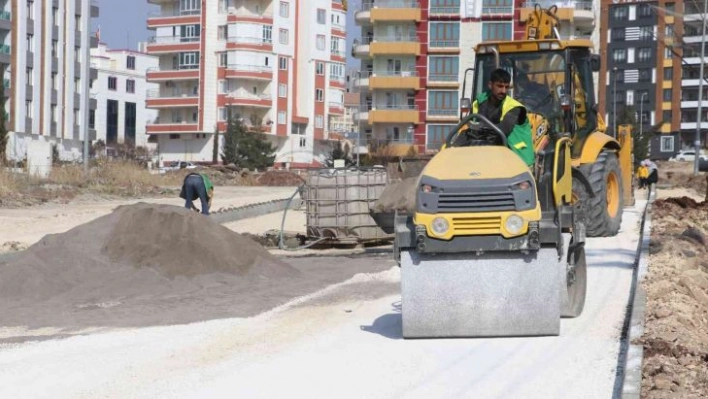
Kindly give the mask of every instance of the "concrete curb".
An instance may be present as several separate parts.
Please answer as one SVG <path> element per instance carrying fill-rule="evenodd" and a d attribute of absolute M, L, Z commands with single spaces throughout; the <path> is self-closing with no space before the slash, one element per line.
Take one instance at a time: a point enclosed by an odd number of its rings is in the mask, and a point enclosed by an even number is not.
<path fill-rule="evenodd" d="M 649 254 L 649 244 L 651 232 L 651 213 L 652 203 L 656 196 L 656 191 L 652 190 L 645 209 L 643 230 L 640 237 L 641 241 L 636 266 L 635 294 L 632 304 L 629 330 L 627 335 L 628 347 L 625 358 L 622 359 L 624 371 L 621 396 L 622 399 L 639 399 L 641 394 L 643 351 L 643 345 L 634 343 L 643 335 L 645 325 L 646 293 L 641 284 L 648 270 Z"/>
<path fill-rule="evenodd" d="M 268 214 L 283 211 L 287 208 L 292 209 L 299 207 L 300 203 L 299 198 L 293 198 L 292 200 L 285 198 L 287 199 L 282 199 L 245 205 L 240 207 L 231 208 L 219 212 L 211 213 L 210 218 L 218 223 L 222 224 L 265 215 Z"/>

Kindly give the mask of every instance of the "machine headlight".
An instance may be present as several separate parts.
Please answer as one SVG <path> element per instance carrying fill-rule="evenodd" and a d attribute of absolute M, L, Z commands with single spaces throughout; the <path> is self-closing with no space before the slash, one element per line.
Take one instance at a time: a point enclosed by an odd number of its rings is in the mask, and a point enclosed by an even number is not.
<path fill-rule="evenodd" d="M 449 225 L 448 221 L 444 218 L 440 217 L 436 217 L 432 222 L 431 224 L 431 228 L 434 234 L 441 236 L 447 233 L 449 229 Z"/>
<path fill-rule="evenodd" d="M 522 230 L 524 222 L 520 216 L 516 215 L 511 215 L 506 219 L 505 223 L 505 227 L 508 232 L 512 234 L 519 234 Z"/>
<path fill-rule="evenodd" d="M 532 187 L 530 182 L 528 181 L 523 181 L 523 182 L 516 184 L 512 186 L 512 190 L 526 190 L 531 188 Z"/>

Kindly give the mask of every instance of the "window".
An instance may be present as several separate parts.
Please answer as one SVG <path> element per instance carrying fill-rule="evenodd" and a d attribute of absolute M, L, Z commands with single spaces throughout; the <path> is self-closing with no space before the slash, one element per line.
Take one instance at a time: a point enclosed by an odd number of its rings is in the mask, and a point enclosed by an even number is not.
<path fill-rule="evenodd" d="M 108 77 L 108 89 L 111 90 L 117 90 L 117 78 L 115 77 Z"/>
<path fill-rule="evenodd" d="M 32 118 L 33 116 L 33 112 L 32 100 L 26 100 L 26 111 L 25 109 L 26 117 L 28 118 Z"/>
<path fill-rule="evenodd" d="M 180 53 L 179 58 L 179 65 L 181 69 L 193 69 L 199 66 L 199 53 L 195 52 L 188 52 L 186 53 Z"/>
<path fill-rule="evenodd" d="M 51 55 L 56 58 L 58 56 L 57 53 L 58 41 L 56 40 L 52 40 L 51 45 Z"/>
<path fill-rule="evenodd" d="M 674 25 L 672 24 L 667 24 L 665 28 L 665 34 L 666 38 L 673 38 L 674 34 Z"/>
<path fill-rule="evenodd" d="M 287 70 L 288 68 L 288 62 L 286 57 L 279 57 L 279 69 L 282 70 Z"/>
<path fill-rule="evenodd" d="M 429 91 L 428 108 L 428 115 L 433 116 L 456 116 L 459 112 L 459 95 L 457 91 L 440 91 L 432 90 Z"/>
<path fill-rule="evenodd" d="M 126 92 L 129 93 L 135 93 L 135 80 L 129 79 L 127 79 L 126 82 Z"/>
<path fill-rule="evenodd" d="M 75 29 L 80 32 L 82 31 L 81 15 L 75 15 Z"/>
<path fill-rule="evenodd" d="M 315 128 L 323 128 L 324 126 L 324 120 L 323 115 L 316 115 L 315 118 Z"/>
<path fill-rule="evenodd" d="M 272 26 L 270 25 L 264 25 L 262 29 L 263 42 L 266 43 L 272 43 Z"/>
<path fill-rule="evenodd" d="M 434 81 L 449 81 L 451 82 L 458 81 L 459 77 L 459 56 L 446 56 L 444 57 L 429 57 L 429 80 Z"/>
<path fill-rule="evenodd" d="M 638 62 L 646 62 L 651 60 L 652 54 L 651 48 L 639 48 L 638 51 Z"/>
<path fill-rule="evenodd" d="M 95 129 L 95 110 L 91 109 L 93 110 L 89 110 L 89 128 L 91 129 Z"/>
<path fill-rule="evenodd" d="M 307 143 L 306 137 L 300 137 L 299 140 L 299 147 L 304 148 L 302 147 L 306 147 L 306 143 Z"/>
<path fill-rule="evenodd" d="M 221 25 L 217 27 L 217 36 L 218 40 L 226 40 L 228 36 L 228 26 L 226 25 Z"/>
<path fill-rule="evenodd" d="M 671 46 L 666 46 L 664 50 L 664 58 L 667 59 L 672 59 L 673 57 L 673 50 Z"/>
<path fill-rule="evenodd" d="M 277 123 L 280 124 L 286 124 L 286 111 L 278 111 L 277 118 Z"/>
<path fill-rule="evenodd" d="M 495 22 L 493 23 L 482 23 L 482 41 L 493 40 L 512 40 L 512 24 L 505 22 Z"/>
<path fill-rule="evenodd" d="M 430 3 L 430 14 L 459 14 L 460 8 L 460 0 L 432 0 Z M 512 0 L 484 0 L 482 10 L 483 15 L 490 7 L 496 11 L 501 9 L 499 8 L 506 7 L 511 13 L 511 4 Z"/>
<path fill-rule="evenodd" d="M 27 50 L 31 52 L 34 52 L 34 39 L 33 34 L 27 34 Z"/>
<path fill-rule="evenodd" d="M 612 60 L 616 63 L 622 63 L 626 62 L 627 57 L 627 53 L 626 49 L 614 49 L 612 55 Z"/>
<path fill-rule="evenodd" d="M 322 9 L 317 9 L 317 23 L 320 24 L 325 24 L 326 22 L 326 10 Z"/>
<path fill-rule="evenodd" d="M 459 35 L 460 24 L 457 22 L 450 23 L 446 22 L 430 22 L 430 34 L 429 43 L 430 47 L 458 47 L 459 43 L 460 33 Z M 508 24 L 510 28 L 512 24 Z"/>
<path fill-rule="evenodd" d="M 287 84 L 281 83 L 280 83 L 278 87 L 278 96 L 282 98 L 288 97 L 287 96 Z"/>
<path fill-rule="evenodd" d="M 281 18 L 289 18 L 289 3 L 284 1 L 281 1 L 280 4 L 280 11 L 279 13 Z"/>
<path fill-rule="evenodd" d="M 663 89 L 663 100 L 666 101 L 671 101 L 672 97 L 672 89 Z"/>
<path fill-rule="evenodd" d="M 664 122 L 668 122 L 670 123 L 672 115 L 672 111 L 670 110 L 664 110 L 662 115 L 663 119 Z"/>
<path fill-rule="evenodd" d="M 118 137 L 118 126 L 119 104 L 117 100 L 107 100 L 106 115 L 106 144 L 116 144 Z"/>
<path fill-rule="evenodd" d="M 325 36 L 323 35 L 317 35 L 316 38 L 316 46 L 317 50 L 325 50 Z"/>
<path fill-rule="evenodd" d="M 219 66 L 222 67 L 226 67 L 228 64 L 228 54 L 226 53 L 220 53 L 219 56 Z"/>
<path fill-rule="evenodd" d="M 674 151 L 674 138 L 673 136 L 670 136 L 666 137 L 661 137 L 661 152 L 669 152 L 673 153 Z"/>
<path fill-rule="evenodd" d="M 625 29 L 623 28 L 612 28 L 611 31 L 611 41 L 624 41 L 625 39 Z"/>
<path fill-rule="evenodd" d="M 628 7 L 626 6 L 614 6 L 612 9 L 612 18 L 615 20 L 627 20 L 628 18 Z"/>
<path fill-rule="evenodd" d="M 80 125 L 81 118 L 81 114 L 79 109 L 75 109 L 74 112 L 74 125 Z"/>
<path fill-rule="evenodd" d="M 192 42 L 196 41 L 200 36 L 200 24 L 193 24 L 191 25 L 181 25 L 180 29 L 181 42 Z"/>
<path fill-rule="evenodd" d="M 54 27 L 59 25 L 59 20 L 58 11 L 59 11 L 57 7 L 53 7 L 52 10 L 52 19 Z"/>
<path fill-rule="evenodd" d="M 641 27 L 640 28 L 640 33 L 639 40 L 644 41 L 648 40 L 653 42 L 654 38 L 654 27 L 652 26 L 643 26 Z"/>
<path fill-rule="evenodd" d="M 30 19 L 34 19 L 34 0 L 27 0 L 26 6 L 27 8 L 27 17 Z"/>
<path fill-rule="evenodd" d="M 439 150 L 441 146 L 445 141 L 447 135 L 454 126 L 455 125 L 441 125 L 427 124 L 426 149 L 429 150 Z"/>
<path fill-rule="evenodd" d="M 180 10 L 182 13 L 189 14 L 194 14 L 191 12 L 200 10 L 201 6 L 201 0 L 180 0 Z"/>
<path fill-rule="evenodd" d="M 637 6 L 638 10 L 638 15 L 640 18 L 644 18 L 651 17 L 652 13 L 652 10 L 650 5 L 645 3 L 646 4 L 638 4 Z"/>
<path fill-rule="evenodd" d="M 322 102 L 324 101 L 323 96 L 323 90 L 321 89 L 316 89 L 316 101 L 318 102 Z"/>
<path fill-rule="evenodd" d="M 79 47 L 74 47 L 74 54 L 75 62 L 80 62 L 82 58 L 81 55 L 81 48 Z"/>
<path fill-rule="evenodd" d="M 52 106 L 51 104 L 50 111 L 51 121 L 54 123 L 56 123 L 58 119 L 57 106 L 53 104 Z"/>
<path fill-rule="evenodd" d="M 669 68 L 664 68 L 664 80 L 672 80 L 673 76 L 673 70 L 670 66 Z"/>
<path fill-rule="evenodd" d="M 26 84 L 29 85 L 33 85 L 33 68 L 29 67 L 27 68 L 26 69 Z"/>
<path fill-rule="evenodd" d="M 125 102 L 124 121 L 124 139 L 127 144 L 135 144 L 136 136 L 136 125 L 137 117 L 136 119 L 137 112 L 136 103 L 130 102 Z"/>
<path fill-rule="evenodd" d="M 279 34 L 279 42 L 282 44 L 288 44 L 289 40 L 288 34 L 288 30 L 286 29 L 280 29 Z"/>
<path fill-rule="evenodd" d="M 74 81 L 74 89 L 75 93 L 79 93 L 80 95 L 81 89 L 81 82 L 80 78 L 75 78 Z"/>
<path fill-rule="evenodd" d="M 638 81 L 641 82 L 651 82 L 652 78 L 652 69 L 648 68 L 642 68 L 644 69 L 639 69 L 639 74 Z"/>
<path fill-rule="evenodd" d="M 226 121 L 227 119 L 227 112 L 226 108 L 222 107 L 218 108 L 218 121 Z"/>
<path fill-rule="evenodd" d="M 324 63 L 322 62 L 317 62 L 316 67 L 316 74 L 319 75 L 324 75 Z"/>
<path fill-rule="evenodd" d="M 136 61 L 135 56 L 129 55 L 126 60 L 127 65 L 127 69 L 131 70 L 135 70 L 136 68 Z"/>
<path fill-rule="evenodd" d="M 51 86 L 53 90 L 57 90 L 57 74 L 56 72 L 52 72 L 51 77 Z"/>

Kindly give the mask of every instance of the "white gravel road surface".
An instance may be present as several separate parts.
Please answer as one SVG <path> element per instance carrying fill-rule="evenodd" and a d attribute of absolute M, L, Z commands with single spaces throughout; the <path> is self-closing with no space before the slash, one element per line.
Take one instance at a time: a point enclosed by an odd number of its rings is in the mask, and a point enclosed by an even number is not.
<path fill-rule="evenodd" d="M 645 203 L 638 201 L 637 210 L 626 210 L 621 232 L 616 238 L 589 239 L 587 247 L 588 263 L 588 295 L 584 312 L 578 319 L 562 319 L 561 336 L 534 338 L 405 340 L 400 335 L 401 323 L 398 267 L 374 275 L 358 275 L 352 279 L 253 318 L 221 320 L 189 325 L 136 329 L 0 347 L 0 397 L 140 398 L 145 397 L 242 398 L 608 398 L 612 396 L 621 327 L 631 283 L 631 267 L 637 244 L 639 210 Z"/>

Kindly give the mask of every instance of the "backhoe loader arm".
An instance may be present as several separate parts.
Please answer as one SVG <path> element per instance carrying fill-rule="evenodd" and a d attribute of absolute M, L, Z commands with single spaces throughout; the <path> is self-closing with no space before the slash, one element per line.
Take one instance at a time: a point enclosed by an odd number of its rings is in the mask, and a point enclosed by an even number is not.
<path fill-rule="evenodd" d="M 557 7 L 555 4 L 547 9 L 542 8 L 539 4 L 535 4 L 533 12 L 529 14 L 529 18 L 526 22 L 526 40 L 561 39 L 558 30 L 559 20 L 556 15 Z"/>

